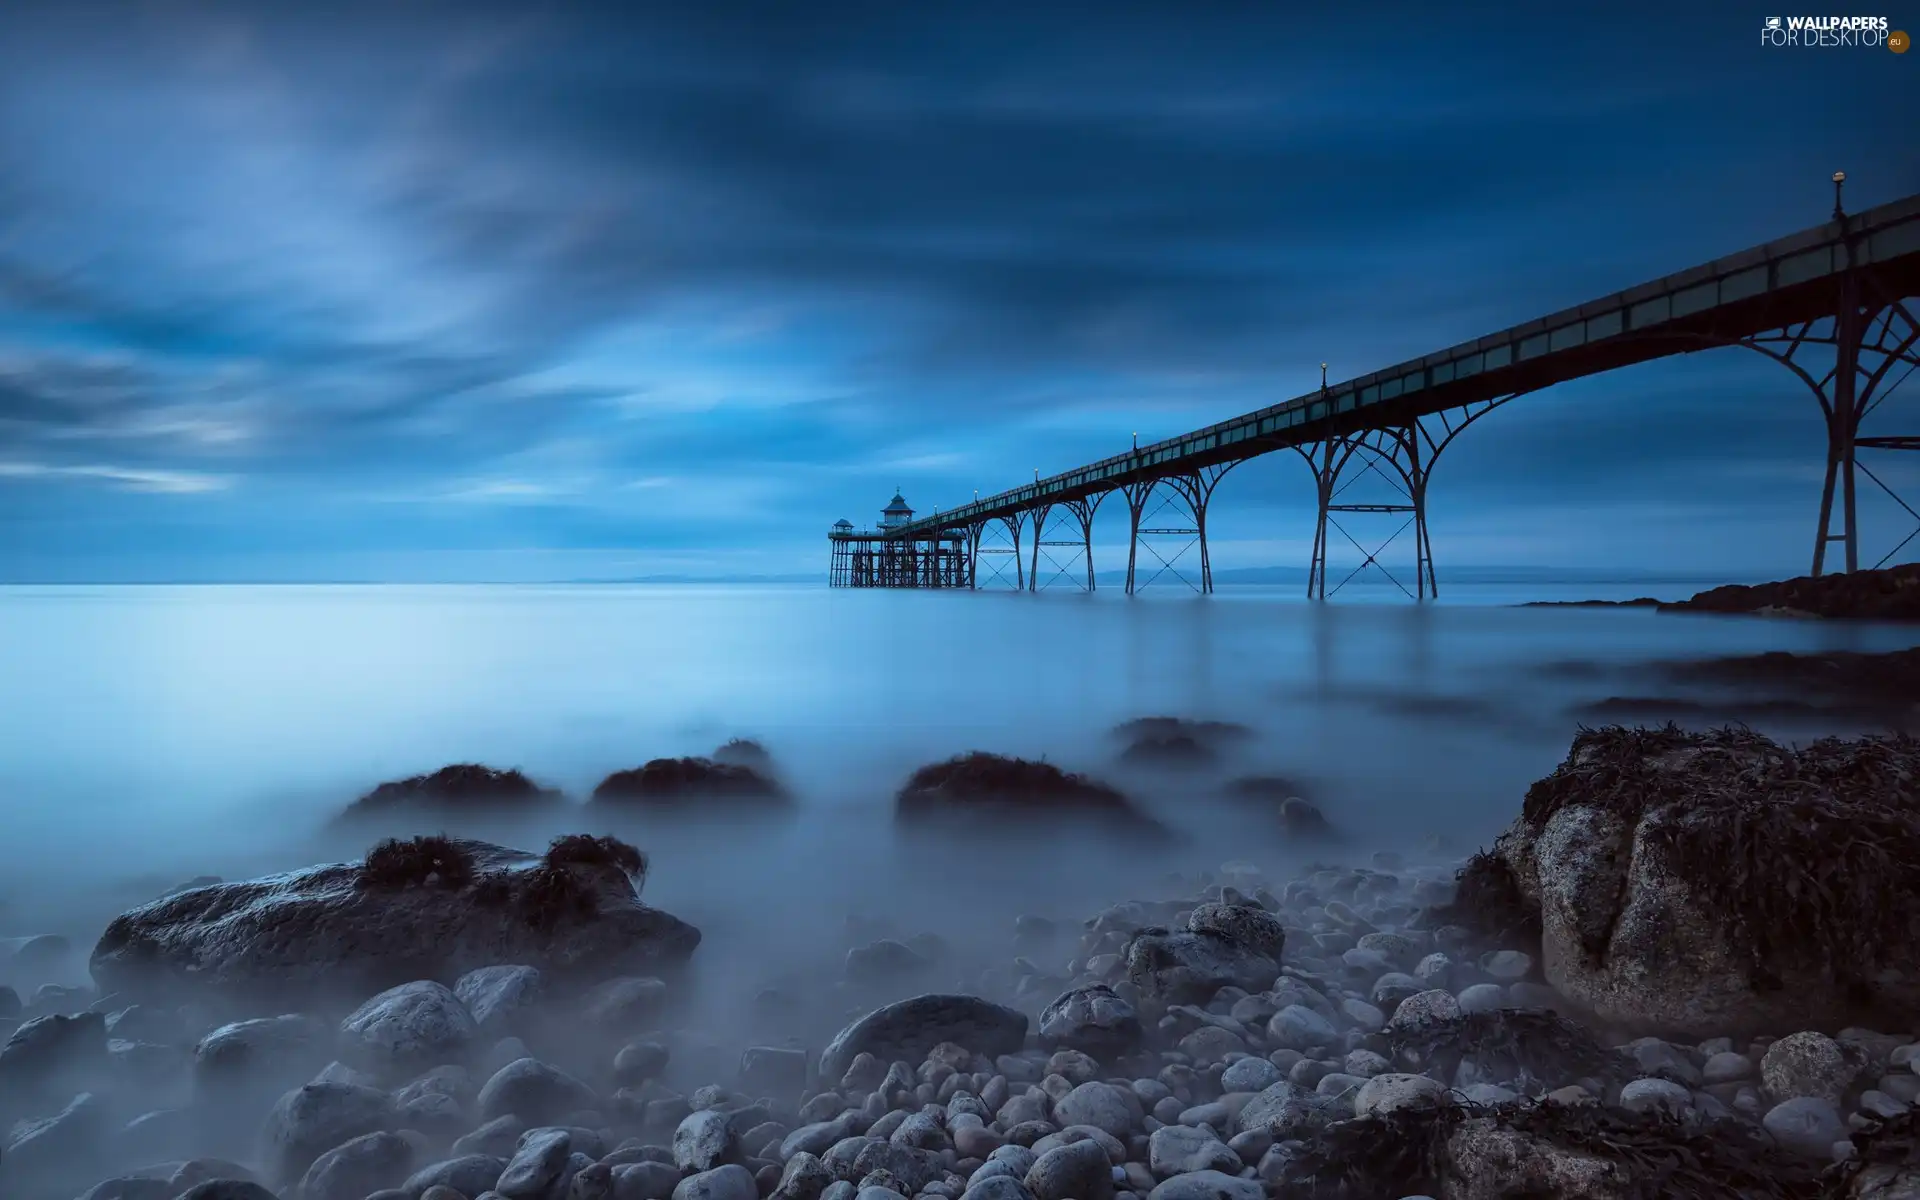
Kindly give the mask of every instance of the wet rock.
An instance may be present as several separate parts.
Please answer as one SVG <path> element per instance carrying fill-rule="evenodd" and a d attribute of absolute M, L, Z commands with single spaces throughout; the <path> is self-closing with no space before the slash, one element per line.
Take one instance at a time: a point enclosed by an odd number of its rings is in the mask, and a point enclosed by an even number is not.
<path fill-rule="evenodd" d="M 200 1182 L 180 1194 L 175 1200 L 278 1200 L 274 1193 L 257 1182 L 240 1179 L 216 1179 Z"/>
<path fill-rule="evenodd" d="M 306 1085 L 288 1092 L 270 1110 L 263 1125 L 261 1138 L 272 1180 L 288 1184 L 299 1180 L 320 1155 L 350 1140 L 371 1133 L 389 1131 L 394 1117 L 393 1104 L 386 1093 L 352 1084 L 323 1083 Z"/>
<path fill-rule="evenodd" d="M 395 987 L 370 998 L 341 1023 L 342 1055 L 380 1075 L 402 1073 L 464 1058 L 478 1035 L 476 1022 L 455 993 L 439 983 L 422 980 Z"/>
<path fill-rule="evenodd" d="M 1368 1078 L 1359 1088 L 1353 1099 L 1354 1114 L 1359 1117 L 1388 1114 L 1407 1108 L 1433 1107 L 1446 1102 L 1447 1088 L 1439 1082 L 1422 1075 L 1398 1073 L 1387 1073 Z"/>
<path fill-rule="evenodd" d="M 367 872 L 361 863 L 330 864 L 260 879 L 201 888 L 134 909 L 111 922 L 92 954 L 91 971 L 102 988 L 138 999 L 182 993 L 257 998 L 349 989 L 368 994 L 412 980 L 449 978 L 505 959 L 531 965 L 551 976 L 604 978 L 686 961 L 700 937 L 692 926 L 640 902 L 629 866 L 644 866 L 637 853 L 581 853 L 587 839 L 566 838 L 540 856 L 483 842 L 446 839 L 468 873 L 456 887 L 436 875 L 410 885 Z"/>
<path fill-rule="evenodd" d="M 536 1059 L 524 1058 L 508 1064 L 490 1078 L 482 1088 L 476 1101 L 479 1114 L 485 1121 L 512 1114 L 524 1121 L 539 1124 L 550 1123 L 569 1113 L 592 1108 L 598 1102 L 593 1091 L 579 1080 Z"/>
<path fill-rule="evenodd" d="M 1762 1120 L 1763 1126 L 1784 1148 L 1808 1158 L 1824 1161 L 1831 1159 L 1833 1143 L 1847 1137 L 1848 1129 L 1835 1105 L 1824 1098 L 1803 1096 L 1785 1100 L 1768 1110 Z"/>
<path fill-rule="evenodd" d="M 1137 932 L 1124 948 L 1123 956 L 1128 978 L 1141 994 L 1164 1004 L 1204 1004 L 1224 987 L 1238 987 L 1249 993 L 1268 989 L 1280 971 L 1277 962 L 1245 946 L 1212 933 L 1173 932 L 1161 927 L 1147 927 Z"/>
<path fill-rule="evenodd" d="M 1297 1004 L 1289 1004 L 1276 1013 L 1268 1025 L 1268 1035 L 1274 1045 L 1306 1052 L 1331 1045 L 1338 1039 L 1338 1032 L 1328 1019 L 1309 1007 Z"/>
<path fill-rule="evenodd" d="M 678 1125 L 672 1139 L 675 1165 L 686 1172 L 706 1172 L 730 1161 L 738 1154 L 737 1135 L 729 1114 L 713 1110 L 693 1112 Z"/>
<path fill-rule="evenodd" d="M 430 1189 L 441 1186 L 466 1197 L 477 1197 L 491 1189 L 508 1163 L 502 1158 L 484 1155 L 467 1155 L 427 1165 L 416 1172 L 399 1187 L 413 1200 L 421 1200 Z"/>
<path fill-rule="evenodd" d="M 1052 1002 L 1040 1015 L 1039 1033 L 1048 1045 L 1071 1048 L 1103 1060 L 1130 1054 L 1139 1048 L 1144 1032 L 1135 1008 L 1106 984 L 1098 984 L 1069 990 Z"/>
<path fill-rule="evenodd" d="M 878 983 L 911 978 L 922 973 L 933 965 L 933 960 L 908 945 L 894 939 L 880 939 L 866 945 L 851 948 L 846 955 L 844 973 L 848 980 L 857 983 Z"/>
<path fill-rule="evenodd" d="M 644 1161 L 613 1168 L 613 1200 L 668 1200 L 683 1177 L 678 1169 L 663 1163 Z M 816 1192 L 812 1197 L 804 1195 L 794 1195 L 784 1200 L 818 1200 Z"/>
<path fill-rule="evenodd" d="M 496 1040 L 511 1033 L 541 996 L 542 977 L 537 968 L 521 965 L 498 965 L 476 968 L 460 976 L 453 986 L 453 992 L 469 1012 L 481 1037 Z"/>
<path fill-rule="evenodd" d="M 1686 1087 L 1668 1080 L 1648 1078 L 1629 1082 L 1621 1090 L 1619 1101 L 1621 1107 L 1633 1112 L 1664 1111 L 1677 1116 L 1692 1108 L 1692 1095 Z"/>
<path fill-rule="evenodd" d="M 968 995 L 928 994 L 890 1004 L 871 1011 L 838 1033 L 822 1055 L 820 1074 L 825 1079 L 839 1078 L 848 1071 L 856 1055 L 867 1051 L 885 1063 L 898 1060 L 919 1062 L 940 1043 L 951 1042 L 988 1057 L 1015 1053 L 1023 1046 L 1029 1019 L 1016 1010 Z"/>
<path fill-rule="evenodd" d="M 231 1094 L 269 1088 L 277 1096 L 280 1082 L 304 1078 L 329 1059 L 337 1036 L 327 1024 L 305 1015 L 289 1014 L 276 1017 L 243 1021 L 222 1026 L 205 1035 L 196 1046 L 192 1071 L 196 1090 L 203 1095 Z"/>
<path fill-rule="evenodd" d="M 0 1152 L 0 1171 L 8 1192 L 17 1186 L 26 1192 L 52 1181 L 69 1182 L 78 1173 L 83 1181 L 86 1176 L 82 1165 L 95 1154 L 108 1128 L 106 1102 L 88 1092 L 74 1097 L 61 1111 L 49 1117 L 20 1121 L 5 1135 Z"/>
<path fill-rule="evenodd" d="M 1279 963 L 1285 946 L 1285 927 L 1279 919 L 1257 905 L 1248 903 L 1207 903 L 1196 906 L 1188 920 L 1189 932 L 1216 936 Z"/>
<path fill-rule="evenodd" d="M 1802 1097 L 1816 1097 L 1838 1105 L 1860 1070 L 1860 1060 L 1833 1039 L 1815 1031 L 1802 1031 L 1780 1039 L 1769 1046 L 1760 1064 L 1760 1072 L 1768 1092 L 1776 1101 Z"/>
<path fill-rule="evenodd" d="M 301 1200 L 362 1200 L 383 1186 L 405 1179 L 413 1165 L 414 1147 L 410 1141 L 393 1133 L 375 1132 L 351 1139 L 320 1155 L 306 1171 L 296 1191 Z"/>
<path fill-rule="evenodd" d="M 1125 1138 L 1137 1125 L 1141 1115 L 1138 1099 L 1128 1090 L 1102 1082 L 1089 1082 L 1078 1085 L 1054 1104 L 1055 1119 L 1064 1126 L 1081 1125 L 1090 1126 L 1118 1138 Z"/>
<path fill-rule="evenodd" d="M 1112 1165 L 1107 1151 L 1097 1142 L 1089 1140 L 1055 1148 L 1038 1157 L 1025 1176 L 1025 1186 L 1037 1200 L 1110 1200 L 1113 1195 Z"/>
<path fill-rule="evenodd" d="M 528 1131 L 492 1188 L 508 1200 L 537 1200 L 547 1194 L 566 1168 L 572 1153 L 572 1137 L 566 1129 L 543 1128 Z"/>
<path fill-rule="evenodd" d="M 1150 1193 L 1149 1200 L 1265 1200 L 1265 1190 L 1258 1180 L 1241 1178 L 1218 1171 L 1202 1171 L 1176 1176 L 1161 1183 Z"/>
<path fill-rule="evenodd" d="M 1241 1165 L 1238 1154 L 1207 1129 L 1168 1125 L 1150 1135 L 1148 1164 L 1152 1173 L 1162 1179 L 1175 1175 L 1205 1170 L 1239 1171 Z"/>

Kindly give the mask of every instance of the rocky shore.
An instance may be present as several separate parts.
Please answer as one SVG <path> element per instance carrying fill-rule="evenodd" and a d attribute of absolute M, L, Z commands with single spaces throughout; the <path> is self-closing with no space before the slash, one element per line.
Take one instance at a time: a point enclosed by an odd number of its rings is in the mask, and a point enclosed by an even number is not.
<path fill-rule="evenodd" d="M 1627 600 L 1535 601 L 1521 607 L 1610 607 L 1651 608 L 1664 612 L 1696 612 L 1829 619 L 1911 622 L 1920 620 L 1920 562 L 1889 568 L 1804 577 L 1753 585 L 1727 585 L 1700 592 L 1687 599 L 1668 602 L 1646 597 Z"/>
<path fill-rule="evenodd" d="M 1911 1105 L 1920 1100 L 1920 979 L 1912 969 L 1920 911 L 1920 750 L 1907 738 L 1831 741 L 1795 751 L 1743 732 L 1585 731 L 1493 847 L 1465 862 L 1375 854 L 1277 877 L 1246 861 L 1158 886 L 1121 878 L 1113 906 L 1077 917 L 1022 915 L 984 957 L 923 933 L 848 926 L 843 956 L 759 993 L 750 1029 L 707 1029 L 690 974 L 710 950 L 694 926 L 639 900 L 649 864 L 639 850 L 609 837 L 562 837 L 541 854 L 453 836 L 383 841 L 363 860 L 235 883 L 199 881 L 116 919 L 91 954 L 93 987 L 46 984 L 70 949 L 57 938 L 0 941 L 0 1027 L 12 1030 L 0 1057 L 0 1196 L 21 1200 L 1253 1200 L 1265 1197 L 1896 1197 L 1920 1194 Z M 960 786 L 970 804 L 998 763 L 923 778 L 924 791 Z"/>

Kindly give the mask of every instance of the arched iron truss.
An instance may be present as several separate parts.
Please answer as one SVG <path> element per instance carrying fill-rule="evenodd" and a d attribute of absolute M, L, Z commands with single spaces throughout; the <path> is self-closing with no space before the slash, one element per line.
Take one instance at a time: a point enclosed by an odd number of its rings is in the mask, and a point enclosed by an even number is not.
<path fill-rule="evenodd" d="M 1100 492 L 1087 497 L 1040 504 L 1031 514 L 1033 533 L 1031 568 L 1027 576 L 1027 589 L 1037 591 L 1068 579 L 1077 554 L 1084 566 L 1086 592 L 1096 590 L 1092 548 L 1093 521 L 1100 503 L 1113 492 Z M 1048 538 L 1049 518 L 1056 518 L 1056 528 L 1071 521 L 1067 528 L 1077 534 L 1075 538 Z M 1044 556 L 1050 569 L 1043 580 L 1041 560 Z M 1072 551 L 1063 555 L 1067 561 L 1063 563 L 1051 550 Z"/>
<path fill-rule="evenodd" d="M 1206 519 L 1210 497 L 1222 478 L 1244 459 L 1201 467 L 1196 471 L 1131 482 L 1119 489 L 1126 499 L 1130 521 L 1130 539 L 1125 591 L 1130 596 L 1168 573 L 1203 595 L 1213 591 Z M 1187 579 L 1178 566 L 1182 556 L 1198 546 L 1198 582 Z M 1139 581 L 1139 550 L 1144 546 L 1158 564 L 1146 581 Z M 1182 538 L 1171 557 L 1161 553 L 1156 542 L 1143 542 L 1143 538 Z M 1145 523 L 1160 520 L 1163 513 L 1182 524 L 1161 526 Z M 1148 509 L 1157 493 L 1159 502 Z"/>
<path fill-rule="evenodd" d="M 1317 503 L 1316 529 L 1307 590 L 1309 599 L 1324 599 L 1371 566 L 1415 600 L 1437 597 L 1438 592 L 1426 517 L 1427 488 L 1431 470 L 1446 447 L 1472 423 L 1522 393 L 1516 392 L 1422 416 L 1399 425 L 1369 429 L 1316 443 L 1293 447 L 1314 471 Z M 1335 513 L 1405 514 L 1405 520 L 1387 538 L 1369 549 L 1340 523 Z M 1379 562 L 1379 555 L 1410 528 L 1415 532 L 1416 580 L 1412 591 Z M 1329 528 L 1343 535 L 1364 556 L 1360 564 L 1329 592 L 1327 585 Z M 1404 502 L 1374 503 L 1339 503 L 1339 496 L 1370 472 L 1385 480 Z M 1359 456 L 1362 470 L 1351 477 L 1346 472 Z"/>
<path fill-rule="evenodd" d="M 1837 314 L 1738 339 L 1698 335 L 1669 335 L 1702 348 L 1737 346 L 1750 349 L 1789 369 L 1809 387 L 1820 407 L 1827 432 L 1828 454 L 1810 573 L 1817 576 L 1824 573 L 1829 543 L 1841 543 L 1845 572 L 1859 570 L 1856 472 L 1865 476 L 1915 521 L 1914 529 L 1872 566 L 1885 566 L 1920 534 L 1920 513 L 1856 455 L 1859 450 L 1920 450 L 1920 435 L 1860 436 L 1861 423 L 1920 367 L 1920 322 L 1901 298 L 1880 288 L 1870 272 L 1850 270 L 1843 274 Z M 1833 363 L 1819 375 L 1803 361 L 1809 347 L 1831 347 Z"/>
<path fill-rule="evenodd" d="M 1015 571 L 1010 590 L 1026 590 L 1026 579 L 1021 552 L 1022 533 L 1030 514 L 1026 509 L 985 521 L 975 522 L 967 526 L 968 565 L 968 587 L 976 589 L 998 583 L 1009 583 L 1004 574 L 1006 564 L 999 561 L 1002 556 L 1008 556 Z M 980 579 L 979 567 L 982 554 L 992 556 L 996 564 L 990 568 L 987 580 Z M 990 530 L 999 536 L 991 542 L 986 538 Z"/>

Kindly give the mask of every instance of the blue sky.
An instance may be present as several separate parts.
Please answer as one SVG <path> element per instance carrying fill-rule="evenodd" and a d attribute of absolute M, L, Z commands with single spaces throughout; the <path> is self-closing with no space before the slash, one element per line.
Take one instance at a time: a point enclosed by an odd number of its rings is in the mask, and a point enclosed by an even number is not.
<path fill-rule="evenodd" d="M 1820 222 L 1842 168 L 1856 209 L 1920 190 L 1909 114 L 1920 99 L 1920 55 L 1762 47 L 1762 8 L 1716 3 L 1657 6 L 1354 5 L 1309 17 L 1275 4 L 709 4 L 673 6 L 90 4 L 17 1 L 0 9 L 0 580 L 529 579 L 822 571 L 828 522 L 871 519 L 897 485 L 922 510 L 1000 488 L 1303 392 L 1319 375 L 1352 376 Z M 1807 567 L 1824 442 L 1814 402 L 1786 371 L 1735 349 L 1632 369 L 1522 399 L 1469 431 L 1434 473 L 1431 520 L 1439 563 L 1798 573 Z M 1311 534 L 1311 481 L 1290 453 L 1242 465 L 1222 487 L 1211 516 L 1217 567 L 1304 565 Z M 1891 505 L 1867 501 L 1869 558 L 1906 533 Z M 1868 432 L 1920 432 L 1915 396 L 1895 395 Z M 1101 565 L 1124 559 L 1124 525 L 1099 529 Z M 1890 463 L 1880 474 L 1920 493 L 1920 463 Z"/>

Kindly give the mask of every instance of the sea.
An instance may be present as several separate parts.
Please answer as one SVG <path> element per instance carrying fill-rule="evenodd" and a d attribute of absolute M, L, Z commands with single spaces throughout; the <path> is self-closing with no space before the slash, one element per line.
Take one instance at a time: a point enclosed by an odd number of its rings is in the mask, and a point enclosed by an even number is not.
<path fill-rule="evenodd" d="M 83 950 L 113 914 L 194 876 L 239 877 L 362 853 L 329 823 L 346 804 L 378 783 L 466 761 L 511 768 L 581 798 L 606 774 L 662 756 L 705 754 L 732 736 L 767 747 L 796 800 L 785 818 L 716 814 L 712 820 L 622 831 L 650 854 L 646 898 L 702 925 L 704 954 L 767 969 L 800 956 L 843 953 L 850 921 L 964 937 L 1032 911 L 1076 920 L 1174 875 L 1247 860 L 1276 877 L 1328 858 L 1367 862 L 1375 851 L 1462 855 L 1491 839 L 1516 813 L 1529 784 L 1556 768 L 1592 701 L 1647 692 L 1633 673 L 1656 660 L 1777 650 L 1897 649 L 1917 640 L 1912 629 L 1620 609 L 1521 607 L 1521 602 L 1640 596 L 1648 584 L 1454 585 L 1439 603 L 1414 604 L 1389 585 L 1355 584 L 1327 603 L 1307 603 L 1298 586 L 1223 586 L 1210 598 L 1168 589 L 1122 594 L 838 590 L 816 585 L 51 586 L 0 589 L 0 936 L 67 932 Z M 1043 759 L 1119 786 L 1173 831 L 1162 843 L 1121 849 L 1092 838 L 1012 826 L 966 842 L 902 841 L 891 825 L 891 797 L 915 767 L 974 749 Z M 1249 730 L 1209 766 L 1175 772 L 1126 765 L 1114 726 L 1147 715 L 1236 722 Z M 1291 779 L 1343 835 L 1335 847 L 1291 845 L 1268 809 L 1222 798 L 1224 781 L 1256 773 Z M 600 832 L 584 807 L 545 827 L 508 831 L 538 848 L 555 832 Z M 1769 729 L 1791 739 L 1846 730 Z"/>

